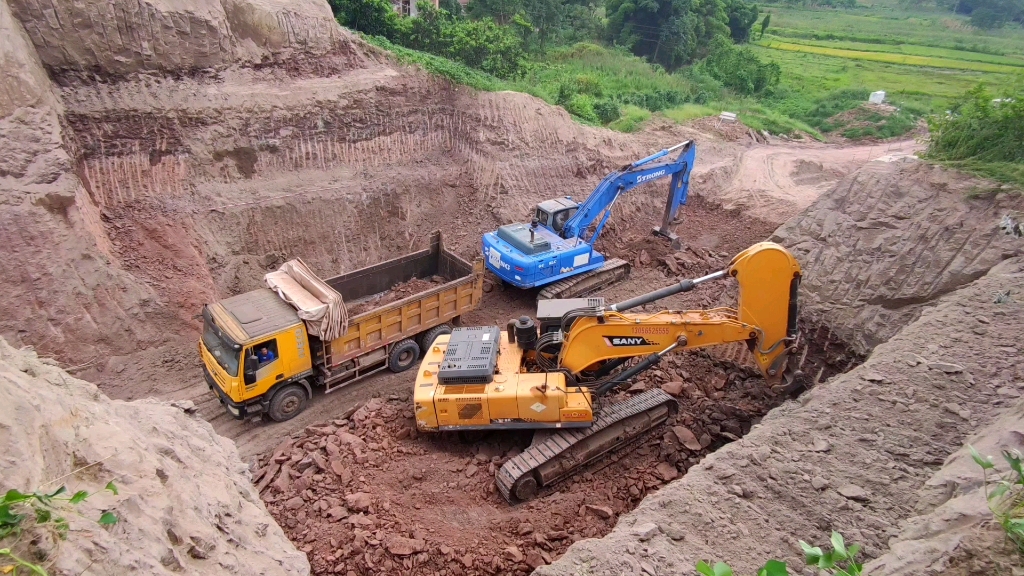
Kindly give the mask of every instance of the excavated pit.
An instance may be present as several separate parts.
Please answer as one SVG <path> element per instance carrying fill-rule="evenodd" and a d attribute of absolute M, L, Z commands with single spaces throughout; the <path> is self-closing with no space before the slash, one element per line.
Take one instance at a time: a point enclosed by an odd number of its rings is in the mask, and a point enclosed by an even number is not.
<path fill-rule="evenodd" d="M 561 483 L 541 498 L 511 506 L 495 491 L 494 470 L 530 444 L 531 433 L 492 433 L 473 443 L 462 442 L 455 434 L 423 435 L 415 432 L 408 377 L 390 374 L 378 378 L 369 401 L 301 431 L 253 459 L 250 465 L 265 504 L 294 543 L 308 554 L 314 574 L 524 574 L 559 557 L 575 541 L 607 535 L 619 517 L 716 450 L 746 434 L 770 410 L 789 398 L 769 392 L 744 346 L 733 345 L 671 355 L 627 390 L 618 391 L 605 400 L 611 403 L 646 389 L 662 387 L 679 398 L 679 414 L 640 443 Z M 678 230 L 687 248 L 678 252 L 648 232 L 655 219 L 638 215 L 617 225 L 598 246 L 608 254 L 632 259 L 633 273 L 628 280 L 601 293 L 609 302 L 723 268 L 734 253 L 769 236 L 776 225 L 721 206 L 697 193 L 686 208 Z M 863 359 L 823 327 L 803 325 L 806 347 L 804 369 L 808 386 L 851 368 Z M 487 294 L 480 309 L 465 316 L 464 325 L 503 324 L 508 318 L 534 313 L 534 292 L 496 290 Z M 686 309 L 735 303 L 735 286 L 726 280 L 649 306 Z"/>
<path fill-rule="evenodd" d="M 575 125 L 565 112 L 524 94 L 474 92 L 405 67 L 341 29 L 322 0 L 128 1 L 0 0 L 0 58 L 9 90 L 0 92 L 0 224 L 6 274 L 0 277 L 0 334 L 16 348 L 31 347 L 116 399 L 187 400 L 251 462 L 260 494 L 293 541 L 308 551 L 316 573 L 521 573 L 544 563 L 538 574 L 685 573 L 700 559 L 726 559 L 744 574 L 780 552 L 795 566 L 793 542 L 840 529 L 888 574 L 938 575 L 951 565 L 973 576 L 997 572 L 977 561 L 996 555 L 983 501 L 965 517 L 948 487 L 978 500 L 978 485 L 936 469 L 966 438 L 1015 404 L 1024 388 L 1020 334 L 1021 239 L 1000 232 L 999 221 L 1024 213 L 1020 195 L 975 196 L 986 184 L 921 162 L 891 162 L 920 146 L 912 141 L 856 145 L 766 140 L 737 123 L 721 127 L 712 117 L 682 127 L 657 117 L 635 135 Z M 228 417 L 204 384 L 195 348 L 201 304 L 259 286 L 263 273 L 299 256 L 324 276 L 344 272 L 418 248 L 435 228 L 461 256 L 476 257 L 482 231 L 527 218 L 535 202 L 568 194 L 581 198 L 610 170 L 688 138 L 698 141 L 690 202 L 676 228 L 687 248 L 676 253 L 648 233 L 662 212 L 666 186 L 655 182 L 621 200 L 599 248 L 633 263 L 633 276 L 603 293 L 611 302 L 721 268 L 734 253 L 772 234 L 803 263 L 804 370 L 812 391 L 789 403 L 767 393 L 738 346 L 676 356 L 644 376 L 636 389 L 663 386 L 679 394 L 681 414 L 655 436 L 532 502 L 511 508 L 493 492 L 492 468 L 528 442 L 527 435 L 496 435 L 470 446 L 451 438 L 414 436 L 408 414 L 409 375 L 381 373 L 326 397 L 318 391 L 306 411 L 287 423 L 239 422 Z M 533 311 L 534 293 L 493 291 L 465 323 L 492 326 Z M 727 304 L 736 297 L 725 283 L 667 299 L 660 304 L 677 309 Z M 136 476 L 174 497 L 207 488 L 185 473 L 186 488 L 141 470 Z M 210 574 L 214 559 L 178 554 L 184 573 Z M 135 547 L 158 551 L 178 544 L 157 531 Z M 135 437 L 130 432 L 103 434 L 104 445 Z"/>

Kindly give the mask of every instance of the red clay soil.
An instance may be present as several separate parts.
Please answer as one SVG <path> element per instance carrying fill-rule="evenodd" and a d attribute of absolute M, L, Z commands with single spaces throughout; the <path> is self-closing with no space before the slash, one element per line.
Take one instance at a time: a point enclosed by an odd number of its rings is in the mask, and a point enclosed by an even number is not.
<path fill-rule="evenodd" d="M 455 576 L 525 573 L 560 556 L 575 540 L 606 535 L 620 514 L 631 510 L 644 496 L 685 472 L 710 451 L 745 434 L 764 413 L 783 399 L 769 393 L 759 375 L 721 363 L 702 352 L 671 357 L 627 391 L 619 391 L 604 401 L 619 402 L 627 395 L 658 386 L 678 396 L 680 412 L 674 420 L 634 448 L 601 462 L 599 467 L 577 475 L 533 501 L 509 506 L 496 491 L 494 471 L 529 444 L 531 434 L 496 432 L 472 444 L 462 442 L 454 435 L 425 435 L 416 433 L 409 394 L 372 399 L 348 417 L 299 432 L 257 461 L 254 479 L 269 510 L 293 542 L 309 555 L 314 574 L 442 574 Z"/>

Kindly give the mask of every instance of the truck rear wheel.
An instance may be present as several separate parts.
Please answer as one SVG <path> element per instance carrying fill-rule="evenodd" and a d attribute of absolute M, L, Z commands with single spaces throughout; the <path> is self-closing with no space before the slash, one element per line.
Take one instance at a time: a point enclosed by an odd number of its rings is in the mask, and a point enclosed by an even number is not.
<path fill-rule="evenodd" d="M 402 372 L 412 367 L 420 357 L 420 347 L 413 339 L 406 339 L 397 343 L 392 350 L 389 356 L 388 366 L 390 370 L 397 373 Z"/>
<path fill-rule="evenodd" d="M 299 385 L 291 384 L 281 388 L 275 393 L 270 402 L 268 413 L 273 420 L 280 422 L 289 420 L 297 415 L 304 410 L 307 400 L 307 395 L 305 390 Z"/>
<path fill-rule="evenodd" d="M 423 353 L 426 353 L 437 337 L 441 335 L 451 335 L 453 327 L 447 324 L 441 324 L 423 333 L 420 337 L 420 346 Z"/>

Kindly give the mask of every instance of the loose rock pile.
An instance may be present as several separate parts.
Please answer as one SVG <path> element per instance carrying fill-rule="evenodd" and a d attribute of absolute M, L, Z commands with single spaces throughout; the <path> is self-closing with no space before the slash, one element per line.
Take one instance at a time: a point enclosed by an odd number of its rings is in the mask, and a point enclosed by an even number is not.
<path fill-rule="evenodd" d="M 523 574 L 560 556 L 574 541 L 607 534 L 620 514 L 633 509 L 645 495 L 678 477 L 712 449 L 747 433 L 752 421 L 777 403 L 758 377 L 736 370 L 727 372 L 707 355 L 698 354 L 669 358 L 645 380 L 605 399 L 612 403 L 631 393 L 659 386 L 680 399 L 680 411 L 674 421 L 631 450 L 618 454 L 558 486 L 552 494 L 511 507 L 497 494 L 493 473 L 530 443 L 530 433 L 494 433 L 474 443 L 462 443 L 453 435 L 422 435 L 415 430 L 411 400 L 407 394 L 373 399 L 352 413 L 320 426 L 312 426 L 285 440 L 271 453 L 255 463 L 254 479 L 265 503 L 293 542 L 308 555 L 315 574 L 443 574 L 457 576 L 483 574 Z"/>

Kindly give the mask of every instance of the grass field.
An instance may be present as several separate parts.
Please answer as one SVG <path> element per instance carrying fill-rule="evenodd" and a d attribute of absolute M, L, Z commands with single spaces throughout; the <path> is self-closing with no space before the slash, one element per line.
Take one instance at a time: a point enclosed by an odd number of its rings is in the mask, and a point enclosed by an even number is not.
<path fill-rule="evenodd" d="M 914 55 L 919 56 L 942 58 L 970 62 L 980 62 L 1017 67 L 1024 67 L 1024 56 L 1006 56 L 943 48 L 910 44 L 886 44 L 846 41 L 826 41 L 810 40 L 799 38 L 780 38 L 769 35 L 768 39 L 776 38 L 792 44 L 826 47 L 856 51 Z"/>
<path fill-rule="evenodd" d="M 923 112 L 940 113 L 945 111 L 951 99 L 984 82 L 995 93 L 1005 92 L 1024 83 L 1024 31 L 1018 27 L 984 32 L 968 27 L 966 19 L 936 8 L 922 8 L 911 11 L 901 7 L 896 0 L 879 0 L 873 5 L 847 10 L 820 9 L 773 5 L 762 6 L 762 10 L 771 14 L 771 24 L 765 39 L 756 41 L 753 48 L 761 57 L 776 61 L 782 68 L 782 88 L 774 108 L 791 112 L 807 107 L 798 101 L 821 98 L 835 91 L 849 89 L 872 91 L 885 90 L 888 100 L 898 105 L 912 105 Z"/>
<path fill-rule="evenodd" d="M 879 2 L 873 6 L 847 10 L 802 8 L 779 5 L 762 5 L 762 11 L 772 13 L 770 33 L 783 38 L 798 38 L 818 40 L 859 42 L 873 44 L 911 45 L 999 55 L 1024 57 L 1024 32 L 1018 26 L 991 31 L 978 31 L 969 26 L 965 18 L 934 8 L 909 10 Z"/>
<path fill-rule="evenodd" d="M 887 51 L 874 51 L 854 50 L 824 45 L 817 45 L 766 40 L 758 43 L 770 49 L 816 54 L 854 60 L 863 60 L 920 67 L 940 68 L 1009 74 L 1024 72 L 1024 60 L 1018 65 L 1000 64 L 969 59 L 965 57 L 961 58 L 946 58 L 933 56 L 899 53 Z"/>

